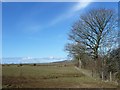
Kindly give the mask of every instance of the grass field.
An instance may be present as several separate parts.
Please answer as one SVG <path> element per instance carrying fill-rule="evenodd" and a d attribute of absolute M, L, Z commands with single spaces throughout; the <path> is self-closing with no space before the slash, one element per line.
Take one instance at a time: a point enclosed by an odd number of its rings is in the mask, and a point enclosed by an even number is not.
<path fill-rule="evenodd" d="M 9 66 L 5 65 L 2 67 L 3 83 L 3 88 L 103 88 L 113 88 L 118 87 L 112 83 L 108 82 L 103 82 L 99 80 L 95 80 L 95 79 L 83 74 L 82 72 L 78 71 L 75 67 L 71 65 L 72 66 L 68 66 L 52 65 L 41 65 L 37 66 L 27 65 L 19 66 L 19 67 L 16 65 L 11 65 Z"/>

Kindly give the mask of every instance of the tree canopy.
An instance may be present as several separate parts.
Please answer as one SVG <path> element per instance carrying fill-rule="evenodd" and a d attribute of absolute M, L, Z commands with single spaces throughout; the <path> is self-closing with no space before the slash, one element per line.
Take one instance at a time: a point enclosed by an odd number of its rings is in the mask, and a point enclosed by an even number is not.
<path fill-rule="evenodd" d="M 116 24 L 117 26 L 116 20 L 118 19 L 116 19 L 114 11 L 109 9 L 93 9 L 88 12 L 80 16 L 79 20 L 73 25 L 71 30 L 69 34 L 69 39 L 74 42 L 72 43 L 77 43 L 82 46 L 84 47 L 85 52 L 90 53 L 93 58 L 96 59 L 98 58 L 99 49 L 101 45 L 107 43 L 105 42 L 107 37 L 107 36 L 111 35 L 109 33 L 112 31 L 116 30 Z M 82 49 L 77 49 L 77 51 L 81 50 Z"/>

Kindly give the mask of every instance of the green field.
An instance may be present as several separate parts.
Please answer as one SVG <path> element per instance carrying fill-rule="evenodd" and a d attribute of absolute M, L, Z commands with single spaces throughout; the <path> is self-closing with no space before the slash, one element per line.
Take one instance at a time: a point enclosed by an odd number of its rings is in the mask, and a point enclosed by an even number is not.
<path fill-rule="evenodd" d="M 27 65 L 19 66 L 18 68 L 18 65 L 13 65 L 7 66 L 9 65 L 5 65 L 2 67 L 3 83 L 3 88 L 103 88 L 113 88 L 117 87 L 116 85 L 110 82 L 103 82 L 100 80 L 96 80 L 93 78 L 86 75 L 79 70 L 78 70 L 72 65 L 66 66 L 56 64 L 58 65 L 38 65 L 40 66 Z"/>

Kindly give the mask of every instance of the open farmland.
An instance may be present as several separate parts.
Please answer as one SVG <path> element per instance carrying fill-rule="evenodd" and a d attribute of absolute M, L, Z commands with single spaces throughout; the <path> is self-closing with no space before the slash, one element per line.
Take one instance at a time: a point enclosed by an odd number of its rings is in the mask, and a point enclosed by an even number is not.
<path fill-rule="evenodd" d="M 100 87 L 107 88 L 115 88 L 116 86 L 115 84 L 108 82 L 103 82 L 99 80 L 95 80 L 95 79 L 83 74 L 83 73 L 79 71 L 72 65 L 67 66 L 55 64 L 56 65 L 39 65 L 35 66 L 31 65 L 25 65 L 21 66 L 15 65 L 4 65 L 3 68 L 3 88 L 102 88 Z"/>

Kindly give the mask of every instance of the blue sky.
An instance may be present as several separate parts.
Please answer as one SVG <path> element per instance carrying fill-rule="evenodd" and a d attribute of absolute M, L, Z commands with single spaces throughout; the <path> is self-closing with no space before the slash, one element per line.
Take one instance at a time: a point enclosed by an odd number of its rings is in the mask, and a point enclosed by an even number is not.
<path fill-rule="evenodd" d="M 67 53 L 64 50 L 64 46 L 69 42 L 67 33 L 68 34 L 74 22 L 79 19 L 79 16 L 84 12 L 92 8 L 101 8 L 99 7 L 106 8 L 110 8 L 118 10 L 117 9 L 117 3 L 92 3 L 70 2 L 35 2 L 37 3 L 29 2 L 24 3 L 20 2 L 12 3 L 7 3 L 7 2 L 2 4 L 2 32 L 3 38 L 2 36 L 3 52 L 3 57 L 28 57 L 26 56 L 33 57 L 51 57 L 49 56 L 58 57 L 67 57 Z"/>

